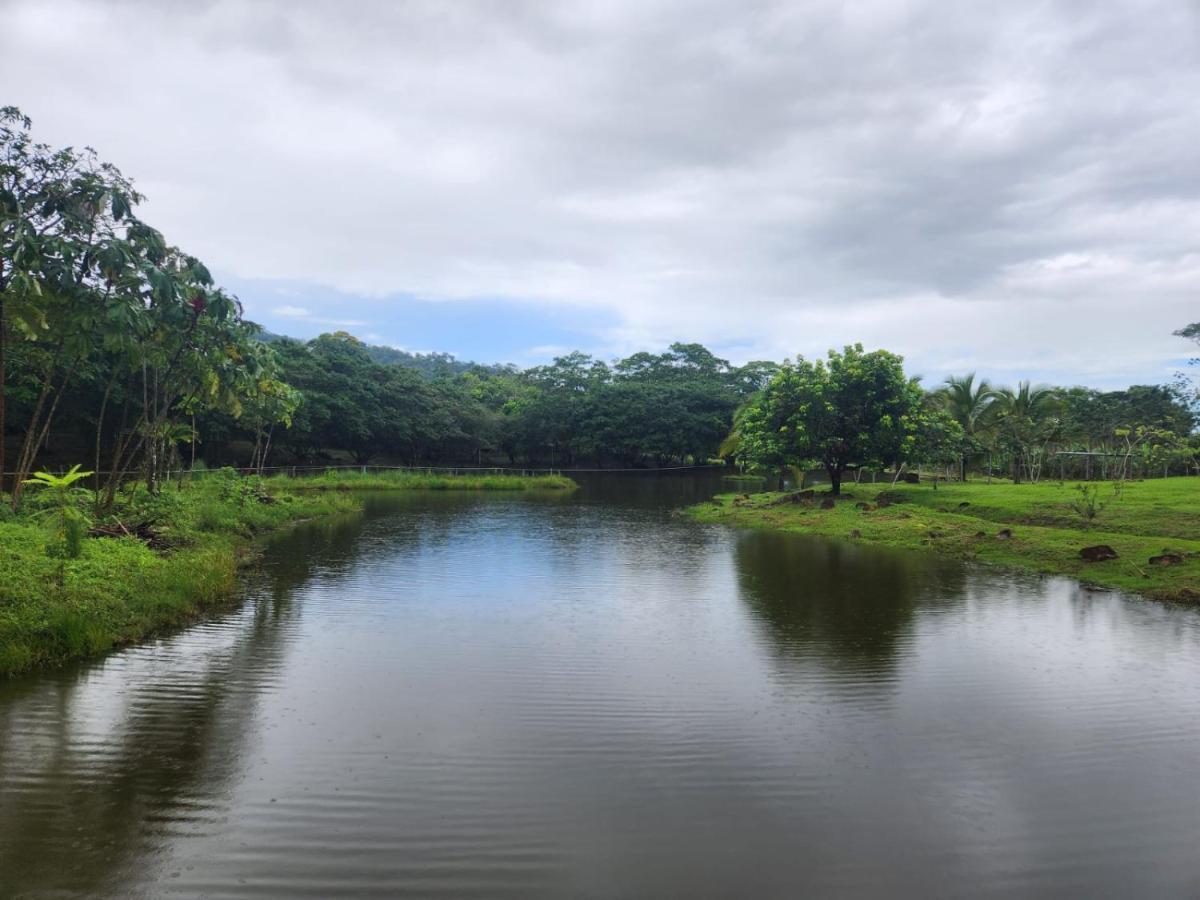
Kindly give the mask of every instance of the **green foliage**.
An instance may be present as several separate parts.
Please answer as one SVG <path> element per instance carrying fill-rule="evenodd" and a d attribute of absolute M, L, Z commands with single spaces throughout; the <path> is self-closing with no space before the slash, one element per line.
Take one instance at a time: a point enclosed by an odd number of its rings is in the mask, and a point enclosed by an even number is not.
<path fill-rule="evenodd" d="M 936 464 L 961 463 L 968 448 L 972 446 L 963 425 L 949 412 L 941 406 L 934 395 L 926 395 L 922 404 L 910 415 L 911 433 L 904 446 L 904 459 Z"/>
<path fill-rule="evenodd" d="M 73 485 L 80 480 L 93 474 L 92 472 L 80 472 L 81 466 L 77 464 L 61 477 L 45 472 L 37 472 L 29 479 L 25 483 L 47 488 L 56 494 L 61 495 L 70 490 Z"/>
<path fill-rule="evenodd" d="M 1034 386 L 1023 380 L 1016 389 L 1000 389 L 996 394 L 997 428 L 1000 442 L 1008 452 L 1012 461 L 1012 478 L 1017 482 L 1025 478 L 1035 482 L 1039 478 L 1049 444 L 1059 435 L 1061 400 L 1058 392 L 1048 386 Z"/>
<path fill-rule="evenodd" d="M 65 475 L 57 476 L 47 472 L 38 472 L 24 482 L 40 489 L 49 497 L 50 504 L 46 511 L 53 521 L 53 539 L 47 549 L 50 555 L 75 560 L 81 555 L 84 537 L 90 525 L 90 519 L 81 507 L 86 496 L 75 484 L 94 473 L 82 472 L 79 465 L 74 465 Z"/>
<path fill-rule="evenodd" d="M 904 460 L 917 449 L 924 396 L 916 380 L 905 377 L 900 357 L 885 351 L 864 352 L 861 345 L 847 346 L 842 353 L 830 350 L 827 361 L 799 360 L 783 367 L 740 417 L 740 442 L 748 459 L 767 466 L 820 464 L 827 470 L 834 494 L 839 492 L 843 473 L 852 466 L 884 466 Z M 931 412 L 925 416 L 932 429 L 934 418 Z"/>
<path fill-rule="evenodd" d="M 336 333 L 303 344 L 281 338 L 273 343 L 284 379 L 303 394 L 304 402 L 282 444 L 293 458 L 313 458 L 332 448 L 347 451 L 357 463 L 383 457 L 414 465 L 460 461 L 478 462 L 483 453 L 503 453 L 509 463 L 522 460 L 534 465 L 569 465 L 583 461 L 640 467 L 702 461 L 713 455 L 728 431 L 735 407 L 775 369 L 769 362 L 733 367 L 697 344 L 675 344 L 664 354 L 639 353 L 609 366 L 583 354 L 570 354 L 524 372 L 502 367 L 474 367 L 455 376 L 429 380 L 402 366 L 383 366 L 373 361 L 369 348 L 346 333 Z"/>
<path fill-rule="evenodd" d="M 112 436 L 111 465 L 100 506 L 112 505 L 117 487 L 136 463 L 140 464 L 152 489 L 171 463 L 177 443 L 186 438 L 181 418 L 200 409 L 225 409 L 235 416 L 271 382 L 271 350 L 252 339 L 256 328 L 242 321 L 241 304 L 214 285 L 210 272 L 198 259 L 173 246 L 133 212 L 142 199 L 122 173 L 89 150 L 55 149 L 31 140 L 29 120 L 10 107 L 0 111 L 0 269 L 0 355 L 7 364 L 8 343 L 20 362 L 14 398 L 29 397 L 28 407 L 21 409 L 24 439 L 17 456 L 12 501 L 15 507 L 57 413 L 70 407 L 76 385 L 93 382 L 103 397 L 95 411 L 98 457 L 109 400 L 118 401 L 135 427 Z M 0 431 L 4 431 L 9 391 L 0 391 Z"/>
<path fill-rule="evenodd" d="M 944 386 L 936 395 L 946 414 L 962 429 L 958 457 L 960 479 L 966 481 L 972 456 L 977 454 L 985 447 L 980 437 L 990 423 L 989 413 L 993 411 L 997 394 L 985 379 L 976 380 L 976 373 L 972 372 L 962 377 L 949 377 L 945 379 Z"/>
<path fill-rule="evenodd" d="M 965 434 L 972 435 L 980 427 L 997 396 L 987 381 L 983 379 L 976 381 L 976 373 L 972 372 L 960 378 L 952 376 L 945 379 L 940 395 L 946 410 L 962 428 Z"/>
<path fill-rule="evenodd" d="M 500 371 L 504 367 L 496 366 L 481 366 L 477 364 L 456 359 L 454 355 L 442 352 L 414 353 L 387 346 L 366 345 L 366 350 L 373 361 L 381 365 L 393 365 L 415 370 L 425 378 L 433 380 L 454 377 L 473 370 L 492 371 Z"/>
<path fill-rule="evenodd" d="M 186 619 L 228 596 L 234 588 L 238 551 L 247 539 L 300 519 L 359 510 L 359 503 L 345 494 L 295 494 L 273 489 L 272 503 L 244 503 L 222 483 L 198 479 L 177 492 L 152 493 L 143 486 L 121 494 L 111 513 L 101 522 L 115 537 L 81 539 L 78 554 L 51 559 L 44 554 L 39 512 L 31 511 L 0 526 L 0 676 L 99 652 Z M 149 534 L 172 547 L 169 553 L 156 552 L 141 536 Z"/>
<path fill-rule="evenodd" d="M 1176 394 L 1194 416 L 1193 422 L 1200 418 L 1200 375 L 1194 374 L 1200 365 L 1200 357 L 1195 357 L 1189 360 L 1189 365 L 1192 369 L 1192 374 L 1185 372 L 1178 372 L 1173 387 Z M 1200 322 L 1190 324 L 1175 332 L 1175 335 L 1192 341 L 1200 346 Z"/>
<path fill-rule="evenodd" d="M 1124 483 L 1119 481 L 1111 484 L 1109 500 L 1102 499 L 1100 485 L 1092 482 L 1078 484 L 1074 487 L 1080 496 L 1076 499 L 1071 501 L 1070 506 L 1089 526 L 1110 502 L 1119 500 L 1123 492 Z"/>

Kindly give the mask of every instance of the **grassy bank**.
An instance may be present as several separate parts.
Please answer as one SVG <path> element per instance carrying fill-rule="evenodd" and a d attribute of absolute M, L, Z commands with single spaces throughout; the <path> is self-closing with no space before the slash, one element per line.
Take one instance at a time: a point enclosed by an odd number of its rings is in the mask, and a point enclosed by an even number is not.
<path fill-rule="evenodd" d="M 1072 507 L 1083 499 L 1076 483 L 1047 483 L 1032 485 L 975 482 L 947 485 L 848 485 L 833 508 L 820 508 L 829 495 L 818 492 L 807 497 L 779 494 L 728 494 L 689 509 L 687 514 L 700 521 L 752 527 L 766 527 L 930 552 L 1045 573 L 1069 575 L 1087 583 L 1116 588 L 1163 600 L 1200 601 L 1200 478 L 1173 478 L 1129 483 L 1117 495 L 1109 484 L 1098 484 L 1097 498 L 1104 506 L 1090 523 Z M 1089 563 L 1080 557 L 1081 548 L 1106 544 L 1118 553 L 1115 559 Z M 1176 553 L 1182 560 L 1176 565 L 1151 565 L 1150 557 Z"/>
<path fill-rule="evenodd" d="M 230 597 L 235 590 L 238 565 L 252 557 L 251 548 L 256 537 L 301 520 L 361 510 L 361 502 L 350 492 L 381 490 L 520 490 L 575 487 L 574 482 L 560 476 L 522 478 L 518 476 L 428 476 L 403 473 L 381 475 L 333 474 L 300 479 L 241 478 L 228 469 L 164 490 L 155 498 L 140 490 L 123 497 L 112 515 L 93 524 L 108 535 L 85 538 L 79 558 L 65 559 L 48 523 L 54 518 L 38 506 L 45 501 L 32 491 L 22 515 L 0 522 L 0 677 L 98 654 L 192 619 Z M 80 510 L 91 504 L 86 491 L 76 497 Z"/>
<path fill-rule="evenodd" d="M 452 490 L 475 491 L 571 490 L 577 487 L 574 481 L 564 475 L 545 475 L 531 476 L 500 474 L 444 475 L 405 471 L 363 473 L 331 470 L 320 474 L 290 478 L 286 476 L 276 476 L 266 479 L 265 484 L 273 488 L 282 487 L 293 492 L 371 490 Z"/>
<path fill-rule="evenodd" d="M 79 558 L 63 559 L 48 525 L 35 507 L 16 519 L 0 523 L 0 676 L 97 654 L 190 619 L 230 596 L 235 589 L 237 568 L 257 536 L 304 519 L 356 511 L 361 507 L 354 497 L 258 490 L 250 481 L 235 478 L 165 489 L 158 498 L 140 492 L 124 498 L 112 517 L 103 518 L 95 524 L 120 536 L 93 536 L 84 540 Z"/>

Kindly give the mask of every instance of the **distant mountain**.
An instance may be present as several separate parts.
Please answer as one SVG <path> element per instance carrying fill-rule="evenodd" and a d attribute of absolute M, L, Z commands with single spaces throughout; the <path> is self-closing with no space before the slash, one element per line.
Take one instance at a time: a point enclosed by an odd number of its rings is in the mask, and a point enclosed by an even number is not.
<path fill-rule="evenodd" d="M 494 364 L 480 364 L 473 362 L 460 360 L 451 354 L 441 352 L 415 353 L 387 346 L 363 344 L 373 361 L 381 365 L 398 365 L 415 370 L 430 379 L 453 376 L 472 369 L 480 369 L 490 372 L 502 371 L 503 366 Z M 301 340 L 263 330 L 258 337 L 265 343 L 272 343 L 284 339 Z"/>
<path fill-rule="evenodd" d="M 366 349 L 372 360 L 381 365 L 397 365 L 413 369 L 430 378 L 456 375 L 474 367 L 475 363 L 460 361 L 450 353 L 432 352 L 427 354 L 410 352 L 386 346 L 367 345 Z"/>

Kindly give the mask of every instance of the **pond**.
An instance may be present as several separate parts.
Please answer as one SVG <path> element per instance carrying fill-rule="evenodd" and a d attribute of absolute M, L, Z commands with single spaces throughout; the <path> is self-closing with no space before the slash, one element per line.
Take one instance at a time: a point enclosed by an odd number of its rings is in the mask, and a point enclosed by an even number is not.
<path fill-rule="evenodd" d="M 997 894 L 1198 895 L 1200 878 L 1200 614 L 1073 584 L 816 539 L 691 524 L 673 512 L 722 488 L 711 477 L 595 476 L 571 496 L 420 494 L 372 496 L 364 516 L 304 525 L 272 542 L 237 608 L 180 632 L 67 670 L 0 683 L 0 896 L 228 897 L 435 896 L 729 896 Z"/>

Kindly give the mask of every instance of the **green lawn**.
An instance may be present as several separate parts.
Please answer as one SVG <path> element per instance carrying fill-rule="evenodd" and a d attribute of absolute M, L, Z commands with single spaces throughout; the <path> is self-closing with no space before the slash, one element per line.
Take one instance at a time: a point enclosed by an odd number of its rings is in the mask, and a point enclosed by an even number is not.
<path fill-rule="evenodd" d="M 1088 583 L 1117 588 L 1164 600 L 1200 601 L 1200 478 L 1170 478 L 1128 483 L 1117 497 L 1108 484 L 1099 484 L 1099 499 L 1109 503 L 1090 525 L 1070 506 L 1080 496 L 1074 483 L 1011 484 L 1007 482 L 930 485 L 848 484 L 832 510 L 819 508 L 827 494 L 816 492 L 810 502 L 779 502 L 786 494 L 728 494 L 687 510 L 696 520 L 741 526 L 768 527 L 939 553 L 972 560 L 1041 572 L 1070 575 Z M 1118 559 L 1089 563 L 1079 556 L 1081 547 L 1108 544 L 1118 553 Z M 1149 558 L 1165 553 L 1182 554 L 1183 564 L 1167 567 L 1149 565 Z M 877 499 L 884 492 L 892 502 L 881 506 Z M 1003 529 L 1011 529 L 1011 538 L 999 535 Z"/>

